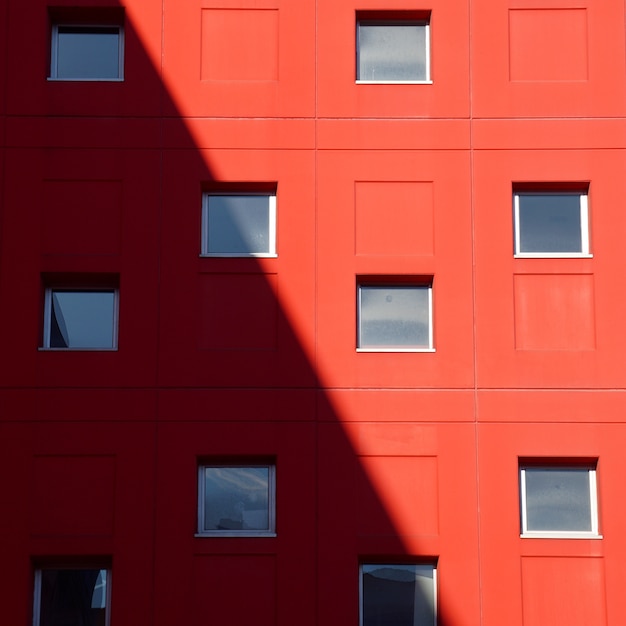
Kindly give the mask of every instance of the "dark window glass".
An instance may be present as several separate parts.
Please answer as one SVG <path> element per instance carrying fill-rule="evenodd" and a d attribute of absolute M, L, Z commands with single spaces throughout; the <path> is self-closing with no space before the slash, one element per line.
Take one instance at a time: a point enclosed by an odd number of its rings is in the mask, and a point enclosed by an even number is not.
<path fill-rule="evenodd" d="M 362 601 L 361 626 L 434 626 L 436 621 L 435 580 L 435 569 L 433 565 L 365 564 L 361 568 L 361 587 Z"/>
<path fill-rule="evenodd" d="M 93 80 L 114 79 L 120 78 L 120 27 L 81 26 L 57 26 L 56 53 L 56 67 L 53 67 L 52 78 Z"/>
<path fill-rule="evenodd" d="M 39 623 L 34 626 L 106 626 L 107 598 L 107 577 L 108 571 L 104 569 L 43 569 L 38 572 L 40 576 L 40 596 L 36 612 L 39 616 Z"/>
<path fill-rule="evenodd" d="M 536 193 L 530 194 L 519 194 L 519 253 L 582 253 L 581 198 L 580 194 L 553 193 L 540 194 Z"/>
<path fill-rule="evenodd" d="M 589 469 L 569 468 L 565 469 L 551 468 L 525 468 L 527 531 L 573 531 L 588 532 L 592 531 L 592 522 Z"/>

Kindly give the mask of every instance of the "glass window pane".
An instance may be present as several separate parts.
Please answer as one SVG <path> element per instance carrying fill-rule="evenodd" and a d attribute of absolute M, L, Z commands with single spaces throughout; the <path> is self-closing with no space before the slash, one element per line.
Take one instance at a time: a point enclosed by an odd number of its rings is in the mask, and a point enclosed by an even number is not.
<path fill-rule="evenodd" d="M 105 626 L 106 622 L 107 598 L 106 586 L 107 576 L 107 570 L 99 569 L 44 569 L 40 571 L 41 579 L 41 588 L 39 602 L 39 623 L 35 626 Z"/>
<path fill-rule="evenodd" d="M 361 566 L 362 582 L 362 613 L 361 626 L 434 626 L 436 617 L 435 588 L 434 580 L 435 570 L 433 565 L 370 564 Z"/>
<path fill-rule="evenodd" d="M 67 79 L 115 79 L 120 77 L 119 50 L 120 31 L 118 27 L 58 26 L 57 55 L 57 70 L 56 77 Z"/>
<path fill-rule="evenodd" d="M 429 296 L 430 286 L 360 286 L 360 297 L 359 326 L 360 327 L 359 348 L 430 348 L 430 311 Z"/>
<path fill-rule="evenodd" d="M 249 530 L 268 531 L 273 530 L 270 526 L 269 508 L 270 504 L 270 470 L 269 466 L 259 467 L 228 467 L 207 467 L 203 468 L 204 478 L 204 530 L 227 531 L 244 531 Z"/>
<path fill-rule="evenodd" d="M 567 469 L 525 468 L 527 531 L 575 531 L 588 532 L 592 531 L 590 484 L 589 469 Z"/>
<path fill-rule="evenodd" d="M 549 194 L 519 194 L 519 205 L 520 253 L 582 253 L 581 218 L 581 194 L 567 194 L 551 193 Z"/>
<path fill-rule="evenodd" d="M 270 197 L 266 195 L 214 195 L 209 197 L 208 204 L 208 253 L 241 254 L 266 254 L 275 252 L 270 248 L 270 216 L 269 205 Z"/>
<path fill-rule="evenodd" d="M 358 26 L 358 80 L 367 81 L 427 81 L 426 25 L 413 23 L 376 23 L 360 22 Z"/>
<path fill-rule="evenodd" d="M 53 290 L 51 296 L 51 311 L 49 348 L 115 348 L 115 291 L 98 291 L 90 292 Z"/>

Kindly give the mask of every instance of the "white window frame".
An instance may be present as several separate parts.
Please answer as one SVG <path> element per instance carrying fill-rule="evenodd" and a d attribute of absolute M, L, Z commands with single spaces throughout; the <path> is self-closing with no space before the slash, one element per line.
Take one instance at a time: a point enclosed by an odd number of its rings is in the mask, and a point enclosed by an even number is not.
<path fill-rule="evenodd" d="M 434 324 L 433 313 L 433 283 L 416 284 L 406 283 L 363 282 L 358 284 L 357 289 L 357 352 L 362 353 L 426 353 L 435 352 L 434 343 L 434 335 L 433 328 Z M 395 287 L 409 289 L 413 288 L 418 289 L 428 289 L 428 312 L 429 316 L 428 343 L 428 347 L 397 347 L 393 346 L 387 347 L 383 346 L 377 347 L 361 347 L 361 292 L 362 288 L 373 288 L 371 287 L 393 288 Z"/>
<path fill-rule="evenodd" d="M 205 463 L 198 466 L 198 495 L 197 528 L 196 537 L 276 537 L 276 464 L 268 463 Z M 268 468 L 268 528 L 264 530 L 247 529 L 237 530 L 204 529 L 205 509 L 205 471 L 208 468 Z"/>
<path fill-rule="evenodd" d="M 41 620 L 41 602 L 42 580 L 42 572 L 45 570 L 95 570 L 106 571 L 106 595 L 105 616 L 105 626 L 110 626 L 111 605 L 112 571 L 110 567 L 100 567 L 96 565 L 92 567 L 75 565 L 70 565 L 42 567 L 36 569 L 34 573 L 33 606 L 33 626 L 40 626 Z"/>
<path fill-rule="evenodd" d="M 576 539 L 603 539 L 599 532 L 598 509 L 597 482 L 596 469 L 592 466 L 562 465 L 541 465 L 525 464 L 520 467 L 520 489 L 521 529 L 520 538 L 553 538 Z M 527 526 L 527 508 L 526 469 L 537 470 L 584 470 L 588 472 L 589 484 L 591 531 L 529 530 Z"/>
<path fill-rule="evenodd" d="M 64 287 L 59 286 L 55 287 L 46 287 L 44 297 L 44 314 L 43 341 L 42 350 L 51 351 L 114 351 L 118 350 L 118 331 L 119 309 L 119 289 L 113 287 L 91 288 L 84 288 Z M 98 293 L 100 292 L 113 293 L 114 297 L 113 305 L 112 334 L 113 347 L 50 347 L 52 312 L 52 299 L 53 293 L 58 291 L 63 292 L 90 293 Z"/>
<path fill-rule="evenodd" d="M 383 567 L 387 565 L 393 566 L 397 565 L 406 566 L 424 566 L 431 567 L 433 571 L 433 596 L 434 618 L 434 624 L 438 624 L 438 583 L 437 579 L 438 575 L 438 566 L 434 563 L 428 563 L 424 562 L 420 563 L 396 563 L 384 561 L 378 562 L 364 562 L 359 565 L 359 626 L 363 626 L 364 613 L 363 572 L 363 567 L 374 566 L 379 566 Z"/>
<path fill-rule="evenodd" d="M 514 219 L 515 245 L 514 256 L 517 258 L 592 258 L 590 251 L 588 198 L 587 191 L 547 190 L 545 191 L 538 189 L 535 191 L 518 191 L 514 192 Z M 520 196 L 529 196 L 533 195 L 548 196 L 552 194 L 557 195 L 570 195 L 579 197 L 580 203 L 580 211 L 579 215 L 581 234 L 581 252 L 521 252 L 520 204 Z"/>
<path fill-rule="evenodd" d="M 263 258 L 277 258 L 276 245 L 276 192 L 257 192 L 253 191 L 247 192 L 234 191 L 230 192 L 214 192 L 210 191 L 203 194 L 201 229 L 201 257 L 244 258 L 250 257 Z M 209 205 L 211 197 L 218 197 L 216 196 L 229 197 L 238 197 L 242 196 L 263 197 L 268 199 L 268 252 L 213 252 L 209 251 Z"/>
<path fill-rule="evenodd" d="M 399 80 L 367 80 L 360 77 L 356 78 L 356 84 L 367 84 L 371 85 L 380 84 L 406 84 L 410 85 L 417 84 L 432 84 L 431 69 L 430 19 L 407 19 L 405 20 L 396 18 L 392 19 L 377 18 L 373 19 L 365 17 L 357 19 L 356 28 L 356 70 L 357 76 L 359 75 L 360 53 L 360 28 L 361 24 L 372 26 L 425 26 L 425 56 L 426 78 L 423 80 L 411 80 L 407 81 Z"/>
<path fill-rule="evenodd" d="M 124 27 L 122 24 L 108 23 L 76 23 L 62 22 L 52 24 L 51 49 L 51 56 L 50 75 L 47 80 L 54 81 L 81 82 L 124 82 Z M 75 28 L 84 29 L 87 33 L 90 29 L 95 30 L 111 28 L 118 30 L 118 77 L 89 77 L 85 78 L 75 77 L 64 77 L 58 75 L 59 37 L 59 28 Z"/>

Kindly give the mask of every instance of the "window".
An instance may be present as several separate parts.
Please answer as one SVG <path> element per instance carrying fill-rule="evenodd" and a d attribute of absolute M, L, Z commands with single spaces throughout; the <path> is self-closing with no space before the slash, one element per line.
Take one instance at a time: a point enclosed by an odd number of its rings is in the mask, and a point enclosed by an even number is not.
<path fill-rule="evenodd" d="M 123 63 L 124 39 L 123 26 L 116 24 L 94 24 L 55 22 L 52 27 L 50 79 L 57 80 L 92 81 L 123 81 Z"/>
<path fill-rule="evenodd" d="M 218 465 L 203 465 L 199 467 L 198 486 L 199 490 L 198 503 L 198 536 L 275 536 L 275 465 Z"/>
<path fill-rule="evenodd" d="M 370 284 L 360 284 L 358 288 L 358 328 L 357 349 L 361 351 L 426 351 L 433 349 L 432 326 L 432 285 Z"/>
<path fill-rule="evenodd" d="M 272 193 L 208 193 L 204 194 L 202 221 L 202 255 L 228 257 L 263 256 L 268 257 L 276 255 L 276 195 Z"/>
<path fill-rule="evenodd" d="M 360 570 L 360 593 L 361 599 L 360 626 L 384 626 L 388 625 L 435 626 L 437 609 L 436 590 L 436 567 L 431 564 L 362 564 Z"/>
<path fill-rule="evenodd" d="M 530 466 L 520 467 L 521 514 L 521 527 L 522 536 L 557 537 L 598 537 L 598 518 L 595 468 L 580 466 Z"/>
<path fill-rule="evenodd" d="M 406 12 L 385 12 L 383 13 L 357 13 L 357 82 L 378 83 L 430 83 L 430 67 L 429 16 Z"/>
<path fill-rule="evenodd" d="M 118 289 L 63 289 L 49 288 L 45 290 L 43 347 L 49 349 L 79 349 L 104 350 L 117 348 L 117 327 Z"/>
<path fill-rule="evenodd" d="M 515 247 L 515 256 L 546 257 L 572 257 L 589 256 L 589 237 L 587 193 L 578 191 L 525 191 L 514 193 Z"/>
<path fill-rule="evenodd" d="M 33 626 L 81 625 L 108 626 L 110 617 L 110 583 L 111 575 L 110 569 L 68 568 L 44 568 L 35 570 L 33 614 Z"/>

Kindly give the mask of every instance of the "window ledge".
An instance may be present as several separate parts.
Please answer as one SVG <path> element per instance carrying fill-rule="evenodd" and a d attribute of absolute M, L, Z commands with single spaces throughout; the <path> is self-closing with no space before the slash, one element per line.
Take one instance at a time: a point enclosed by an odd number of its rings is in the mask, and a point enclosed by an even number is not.
<path fill-rule="evenodd" d="M 38 347 L 39 352 L 118 352 L 118 347 L 110 348 L 91 347 L 79 348 L 64 348 L 42 347 Z"/>
<path fill-rule="evenodd" d="M 395 81 L 391 80 L 387 81 L 383 80 L 378 81 L 370 80 L 363 80 L 357 79 L 356 84 L 384 85 L 428 85 L 433 84 L 433 80 L 413 81 Z"/>
<path fill-rule="evenodd" d="M 584 259 L 589 258 L 593 258 L 593 254 L 581 253 L 516 253 L 513 258 L 531 258 L 544 259 L 548 258 L 553 259 L 559 259 L 580 258 Z"/>
<path fill-rule="evenodd" d="M 52 77 L 47 77 L 47 80 L 51 82 L 124 82 L 124 78 L 74 78 Z"/>
<path fill-rule="evenodd" d="M 580 532 L 528 532 L 526 533 L 521 533 L 519 538 L 528 539 L 583 539 L 600 540 L 604 538 L 601 534 Z"/>
<path fill-rule="evenodd" d="M 437 351 L 433 348 L 358 348 L 355 350 L 359 353 L 433 353 Z"/>
<path fill-rule="evenodd" d="M 249 253 L 245 254 L 235 253 L 205 253 L 203 254 L 199 254 L 200 258 L 278 258 L 278 254 L 274 253 Z"/>
<path fill-rule="evenodd" d="M 277 532 L 264 532 L 242 531 L 238 532 L 220 531 L 211 532 L 195 533 L 193 537 L 198 538 L 273 538 L 277 536 Z"/>

